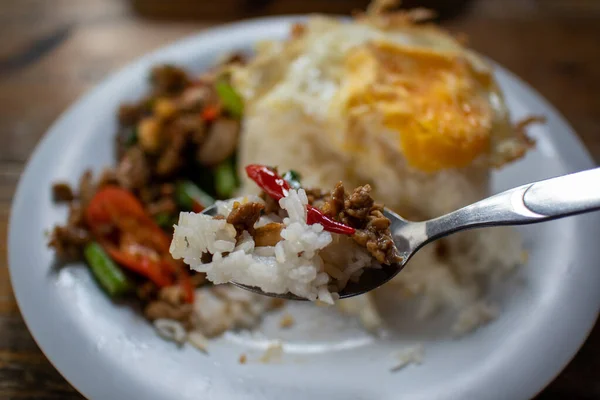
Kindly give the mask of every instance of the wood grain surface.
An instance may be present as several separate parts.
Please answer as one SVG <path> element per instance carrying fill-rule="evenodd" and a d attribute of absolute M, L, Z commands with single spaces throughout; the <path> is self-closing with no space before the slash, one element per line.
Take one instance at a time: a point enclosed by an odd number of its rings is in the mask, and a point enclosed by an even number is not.
<path fill-rule="evenodd" d="M 367 3 L 359 0 L 287 0 L 269 1 L 221 0 L 219 10 L 210 2 L 145 0 L 2 0 L 0 7 L 0 92 L 0 399 L 73 399 L 82 397 L 59 374 L 36 346 L 20 315 L 11 290 L 7 267 L 7 238 L 9 209 L 18 179 L 30 154 L 51 123 L 75 100 L 111 73 L 145 53 L 180 38 L 225 21 L 236 20 L 252 16 L 313 11 L 347 13 Z M 472 47 L 496 60 L 523 78 L 559 109 L 574 127 L 596 161 L 600 161 L 600 2 L 593 0 L 473 0 L 459 15 L 441 22 L 453 31 L 467 33 Z M 597 325 L 584 346 L 565 370 L 536 398 L 541 399 L 600 399 L 600 329 Z"/>

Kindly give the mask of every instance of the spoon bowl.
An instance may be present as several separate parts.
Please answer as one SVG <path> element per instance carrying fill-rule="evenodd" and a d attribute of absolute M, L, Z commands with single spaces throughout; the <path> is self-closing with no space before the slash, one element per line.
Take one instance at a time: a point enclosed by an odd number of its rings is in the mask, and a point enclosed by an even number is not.
<path fill-rule="evenodd" d="M 409 243 L 401 238 L 395 238 L 395 242 L 402 258 L 400 263 L 389 265 L 385 265 L 380 269 L 368 268 L 364 270 L 359 282 L 349 282 L 343 290 L 337 293 L 341 299 L 348 298 L 362 294 L 375 289 L 390 280 L 401 270 L 412 255 L 409 247 Z M 259 294 L 275 298 L 300 301 L 308 301 L 307 299 L 297 296 L 290 292 L 282 293 L 275 293 L 265 292 L 261 289 L 255 286 L 246 285 L 238 282 L 230 281 L 234 286 Z M 384 213 L 388 219 L 392 222 L 391 226 L 392 232 L 406 225 L 415 223 L 406 220 L 390 210 L 385 209 Z M 203 210 L 202 213 L 211 216 L 217 215 L 217 207 L 214 205 Z"/>
<path fill-rule="evenodd" d="M 600 210 L 600 167 L 585 171 L 520 186 L 487 198 L 450 213 L 437 218 L 421 222 L 408 221 L 386 208 L 383 213 L 391 221 L 390 229 L 396 246 L 402 259 L 400 263 L 385 265 L 380 269 L 366 268 L 358 282 L 350 282 L 338 294 L 341 299 L 360 295 L 380 287 L 399 273 L 414 254 L 426 244 L 455 232 L 481 227 L 492 226 L 532 224 L 582 213 Z M 290 293 L 265 293 L 259 288 L 235 282 L 230 282 L 241 288 L 264 295 L 291 300 L 308 300 Z M 203 210 L 203 214 L 214 216 L 217 212 L 216 205 Z"/>

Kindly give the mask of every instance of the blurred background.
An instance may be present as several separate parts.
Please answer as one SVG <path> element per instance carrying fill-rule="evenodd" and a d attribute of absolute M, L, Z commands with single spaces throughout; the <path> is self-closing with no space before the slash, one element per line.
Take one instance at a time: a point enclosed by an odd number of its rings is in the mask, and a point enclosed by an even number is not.
<path fill-rule="evenodd" d="M 181 38 L 219 24 L 253 17 L 316 12 L 346 15 L 366 7 L 368 0 L 122 0 L 0 0 L 0 93 L 0 399 L 56 399 L 81 398 L 50 364 L 39 350 L 24 325 L 11 292 L 6 263 L 6 241 L 10 203 L 20 174 L 31 152 L 48 127 L 72 102 L 110 74 L 143 54 Z M 440 24 L 456 33 L 464 33 L 469 39 L 469 45 L 518 74 L 558 108 L 573 126 L 598 163 L 600 156 L 600 0 L 413 0 L 403 2 L 404 7 L 424 6 L 438 10 Z M 537 399 L 600 399 L 600 330 L 597 326 L 580 352 L 563 373 L 540 395 Z"/>

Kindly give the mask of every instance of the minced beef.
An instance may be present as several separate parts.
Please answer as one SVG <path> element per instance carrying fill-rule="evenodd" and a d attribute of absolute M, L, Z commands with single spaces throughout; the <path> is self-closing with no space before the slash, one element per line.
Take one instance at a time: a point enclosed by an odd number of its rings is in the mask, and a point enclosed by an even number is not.
<path fill-rule="evenodd" d="M 140 189 L 148 184 L 150 177 L 150 168 L 149 163 L 142 149 L 138 147 L 131 147 L 125 154 L 121 160 L 116 170 L 116 178 L 120 185 L 121 186 L 127 189 L 132 190 Z"/>
<path fill-rule="evenodd" d="M 330 196 L 326 199 L 320 209 L 328 216 L 333 218 L 337 218 L 340 213 L 344 208 L 344 203 L 347 196 L 342 182 L 338 182 L 335 187 Z M 314 204 L 309 199 L 309 204 Z"/>
<path fill-rule="evenodd" d="M 242 234 L 243 231 L 247 231 L 252 235 L 254 232 L 254 226 L 260 217 L 265 208 L 263 204 L 252 202 L 242 204 L 238 202 L 235 202 L 232 210 L 227 218 L 227 223 L 232 224 L 235 228 L 238 236 Z"/>
<path fill-rule="evenodd" d="M 62 182 L 57 182 L 52 185 L 52 192 L 54 201 L 59 202 L 68 202 L 74 200 L 74 195 L 73 191 L 71 187 L 68 183 Z"/>
<path fill-rule="evenodd" d="M 119 123 L 123 126 L 132 126 L 138 122 L 142 115 L 143 111 L 139 104 L 123 104 L 119 107 L 118 114 L 118 119 Z"/>
<path fill-rule="evenodd" d="M 82 208 L 86 208 L 89 203 L 95 194 L 97 189 L 96 185 L 94 184 L 92 172 L 91 170 L 86 170 L 80 178 L 78 188 L 78 196 L 79 202 Z"/>
<path fill-rule="evenodd" d="M 91 236 L 87 230 L 81 227 L 69 224 L 64 226 L 55 226 L 51 233 L 49 244 L 55 251 L 59 259 L 64 260 L 78 260 L 82 255 L 83 247 L 91 240 Z"/>
<path fill-rule="evenodd" d="M 322 205 L 323 205 L 324 201 L 328 199 L 330 195 L 329 193 L 320 189 L 305 189 L 309 204 L 318 207 Z"/>
<path fill-rule="evenodd" d="M 177 94 L 182 91 L 185 87 L 189 85 L 189 79 L 185 71 L 172 65 L 162 65 L 152 69 L 151 74 L 151 82 L 156 95 L 172 95 Z"/>
<path fill-rule="evenodd" d="M 372 188 L 368 184 L 355 189 L 351 195 L 347 195 L 341 182 L 339 182 L 321 208 L 324 213 L 333 218 L 356 229 L 353 239 L 360 245 L 366 248 L 369 252 L 379 263 L 386 264 L 398 263 L 402 260 L 393 241 L 390 229 L 390 221 L 383 213 L 383 207 L 375 203 L 370 193 Z"/>
<path fill-rule="evenodd" d="M 279 205 L 278 201 L 275 200 L 263 191 L 262 190 L 259 196 L 259 197 L 264 200 L 265 204 L 265 206 L 264 210 L 265 214 L 278 213 L 281 208 Z"/>

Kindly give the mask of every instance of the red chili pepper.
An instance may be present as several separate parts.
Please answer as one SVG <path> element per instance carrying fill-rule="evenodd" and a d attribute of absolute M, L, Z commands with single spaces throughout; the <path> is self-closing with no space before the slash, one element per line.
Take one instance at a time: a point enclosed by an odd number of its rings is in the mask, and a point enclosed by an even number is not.
<path fill-rule="evenodd" d="M 337 221 L 322 213 L 318 208 L 308 205 L 307 208 L 307 223 L 310 225 L 317 223 L 321 224 L 324 228 L 324 230 L 334 233 L 349 235 L 352 235 L 357 231 L 353 228 Z"/>
<path fill-rule="evenodd" d="M 248 176 L 271 197 L 278 201 L 287 195 L 290 189 L 289 183 L 279 176 L 271 169 L 265 166 L 256 164 L 252 164 L 245 167 Z"/>
<path fill-rule="evenodd" d="M 121 250 L 107 241 L 102 240 L 100 243 L 110 256 L 114 260 L 119 264 L 125 267 L 131 271 L 146 277 L 159 287 L 163 287 L 170 286 L 173 282 L 172 277 L 164 271 L 159 263 L 146 256 Z"/>
<path fill-rule="evenodd" d="M 210 106 L 210 105 L 205 107 L 202 111 L 201 116 L 203 120 L 208 122 L 216 120 L 220 113 L 220 111 L 219 107 L 215 106 Z"/>
<path fill-rule="evenodd" d="M 170 238 L 150 217 L 146 212 L 141 202 L 130 192 L 122 188 L 110 185 L 103 188 L 96 193 L 85 211 L 85 219 L 88 225 L 102 246 L 115 261 L 128 269 L 149 279 L 159 287 L 171 286 L 176 279 L 184 291 L 186 301 L 192 303 L 194 294 L 189 275 L 169 254 Z M 115 235 L 115 227 L 118 234 Z"/>
<path fill-rule="evenodd" d="M 102 231 L 102 227 L 108 225 L 114 225 L 121 231 L 129 232 L 135 238 L 137 242 L 143 244 L 147 247 L 154 248 L 163 252 L 168 252 L 170 244 L 170 240 L 168 236 L 152 219 L 146 212 L 142 204 L 131 192 L 116 186 L 111 185 L 103 188 L 97 192 L 90 202 L 85 212 L 85 218 L 92 231 L 97 233 Z"/>
<path fill-rule="evenodd" d="M 279 176 L 271 169 L 265 166 L 256 164 L 246 166 L 246 171 L 248 176 L 271 197 L 277 201 L 286 196 L 290 189 L 289 183 Z M 322 213 L 320 210 L 308 204 L 307 209 L 307 223 L 310 225 L 317 223 L 323 225 L 324 229 L 329 232 L 350 235 L 355 234 L 355 229 L 351 227 L 336 221 Z"/>

